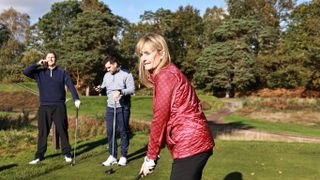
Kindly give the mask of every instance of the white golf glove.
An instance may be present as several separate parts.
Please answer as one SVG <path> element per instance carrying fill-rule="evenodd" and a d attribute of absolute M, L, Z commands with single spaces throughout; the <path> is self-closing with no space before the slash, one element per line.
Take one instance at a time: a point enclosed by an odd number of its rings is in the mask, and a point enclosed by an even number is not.
<path fill-rule="evenodd" d="M 141 176 L 143 177 L 147 175 L 152 173 L 155 167 L 156 166 L 155 161 L 150 159 L 146 156 L 144 159 L 144 162 L 143 163 L 139 174 L 143 175 Z"/>
<path fill-rule="evenodd" d="M 80 100 L 75 100 L 75 107 L 79 109 L 81 102 Z"/>

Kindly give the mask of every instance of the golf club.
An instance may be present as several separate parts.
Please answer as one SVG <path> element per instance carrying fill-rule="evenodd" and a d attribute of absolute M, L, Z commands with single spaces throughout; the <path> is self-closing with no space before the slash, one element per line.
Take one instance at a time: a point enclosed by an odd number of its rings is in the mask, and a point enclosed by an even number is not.
<path fill-rule="evenodd" d="M 116 101 L 114 101 L 114 112 L 113 121 L 113 125 L 112 140 L 113 143 L 112 148 L 112 156 L 116 155 L 115 154 L 115 147 L 116 141 L 115 143 L 116 139 L 115 135 L 116 127 Z M 114 172 L 113 168 L 111 168 L 107 170 L 104 172 L 108 174 L 113 174 L 115 171 Z"/>
<path fill-rule="evenodd" d="M 140 173 L 139 174 L 136 178 L 136 180 L 140 180 L 143 176 L 143 173 L 142 172 Z"/>
<path fill-rule="evenodd" d="M 77 140 L 77 136 L 78 122 L 78 113 L 79 109 L 77 107 L 76 109 L 76 120 L 75 135 L 75 141 L 74 150 L 74 154 L 73 163 L 72 161 L 71 166 L 74 166 L 76 162 L 76 152 Z"/>
<path fill-rule="evenodd" d="M 118 170 L 118 169 L 122 167 L 120 166 L 118 166 L 114 168 L 111 168 L 105 171 L 106 174 L 112 174 Z"/>

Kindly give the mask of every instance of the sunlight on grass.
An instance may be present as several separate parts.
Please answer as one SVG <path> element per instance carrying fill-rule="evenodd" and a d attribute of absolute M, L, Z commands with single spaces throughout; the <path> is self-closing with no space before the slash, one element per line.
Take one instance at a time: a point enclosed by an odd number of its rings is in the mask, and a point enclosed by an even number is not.
<path fill-rule="evenodd" d="M 315 179 L 320 176 L 320 172 L 319 168 L 320 162 L 320 144 L 296 143 L 286 143 L 246 141 L 227 141 L 217 140 L 213 156 L 211 156 L 205 168 L 202 179 L 206 180 L 219 179 L 223 179 L 229 175 L 237 173 L 245 179 Z M 7 179 L 33 178 L 42 179 L 134 179 L 137 175 L 143 160 L 146 145 L 148 138 L 147 134 L 140 133 L 136 133 L 131 140 L 129 151 L 129 162 L 127 166 L 123 167 L 111 166 L 116 170 L 114 174 L 110 175 L 104 174 L 108 167 L 102 167 L 101 163 L 108 157 L 106 141 L 105 137 L 99 137 L 86 141 L 80 141 L 77 150 L 77 158 L 76 165 L 72 167 L 64 161 L 59 151 L 54 151 L 50 146 L 46 155 L 47 158 L 38 165 L 32 167 L 26 163 L 34 156 L 30 149 L 14 157 L 0 157 L 0 167 L 10 167 L 7 165 L 16 165 L 0 172 L 0 177 Z M 144 179 L 169 179 L 171 168 L 172 159 L 168 150 L 165 147 L 161 152 L 161 157 L 153 174 Z"/>
<path fill-rule="evenodd" d="M 254 128 L 268 132 L 275 132 L 292 134 L 299 135 L 320 136 L 320 129 L 318 128 L 311 127 L 300 125 L 286 123 L 274 122 L 252 119 L 241 116 L 235 115 L 230 115 L 224 118 L 225 122 L 241 123 L 241 124 L 253 127 Z"/>

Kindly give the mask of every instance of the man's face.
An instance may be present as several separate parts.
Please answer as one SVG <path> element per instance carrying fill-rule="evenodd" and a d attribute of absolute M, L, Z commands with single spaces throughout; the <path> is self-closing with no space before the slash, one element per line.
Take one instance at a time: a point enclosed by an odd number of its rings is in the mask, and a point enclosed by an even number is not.
<path fill-rule="evenodd" d="M 48 53 L 46 57 L 46 61 L 47 61 L 49 67 L 54 67 L 56 62 L 56 59 L 54 54 L 52 53 Z"/>
<path fill-rule="evenodd" d="M 113 74 L 117 71 L 117 63 L 113 63 L 112 65 L 109 61 L 105 64 L 105 66 L 108 72 L 112 72 L 110 73 Z"/>

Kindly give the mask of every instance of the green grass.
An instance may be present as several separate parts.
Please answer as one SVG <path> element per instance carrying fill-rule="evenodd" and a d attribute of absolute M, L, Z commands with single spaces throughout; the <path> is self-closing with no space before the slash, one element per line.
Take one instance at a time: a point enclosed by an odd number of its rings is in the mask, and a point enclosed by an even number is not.
<path fill-rule="evenodd" d="M 27 164 L 33 158 L 36 147 L 36 135 L 37 131 L 35 127 L 31 127 L 23 129 L 0 130 L 0 179 L 134 179 L 138 172 L 143 160 L 145 149 L 148 139 L 148 134 L 141 132 L 137 132 L 132 138 L 130 142 L 129 155 L 129 164 L 125 167 L 120 168 L 115 166 L 113 167 L 116 171 L 113 175 L 107 175 L 103 172 L 109 168 L 101 167 L 101 163 L 108 157 L 108 153 L 105 136 L 100 133 L 96 136 L 83 133 L 86 129 L 90 131 L 98 127 L 81 125 L 89 120 L 81 119 L 88 117 L 93 117 L 93 121 L 100 119 L 104 120 L 106 97 L 92 96 L 88 97 L 81 97 L 82 104 L 79 114 L 83 117 L 80 119 L 81 130 L 77 148 L 77 162 L 76 166 L 72 167 L 65 162 L 59 151 L 54 150 L 51 146 L 50 137 L 48 141 L 48 150 L 46 154 L 46 159 L 38 165 L 32 166 Z M 226 179 L 232 176 L 238 179 L 255 179 L 259 180 L 270 179 L 318 179 L 320 175 L 320 144 L 304 143 L 289 143 L 273 142 L 251 141 L 229 141 L 217 140 L 214 154 L 209 160 L 205 168 L 203 176 L 203 180 L 222 179 Z M 228 122 L 236 122 L 259 129 L 266 131 L 301 135 L 320 136 L 319 129 L 299 125 L 295 125 L 283 123 L 274 123 L 266 121 L 249 119 L 234 115 L 224 118 Z M 144 120 L 149 121 L 152 117 L 152 96 L 133 96 L 132 99 L 131 119 Z M 166 148 L 161 151 L 161 158 L 153 174 L 143 179 L 169 179 L 172 160 L 170 154 Z M 205 113 L 210 114 L 220 108 L 222 104 L 220 100 L 211 96 L 199 96 L 201 100 L 209 101 L 212 108 Z M 11 84 L 0 84 L 0 89 L 4 91 L 21 91 L 18 86 Z M 74 102 L 72 100 L 67 103 L 69 115 L 74 116 L 75 112 Z M 25 83 L 24 85 L 34 90 L 38 90 L 35 83 Z M 74 128 L 69 130 L 70 142 L 73 147 L 73 136 Z M 105 126 L 98 125 L 100 129 L 104 129 Z"/>
<path fill-rule="evenodd" d="M 80 96 L 81 102 L 80 116 L 81 115 L 92 117 L 99 119 L 104 119 L 105 115 L 105 110 L 107 98 L 106 96 Z M 152 110 L 152 96 L 132 96 L 131 118 L 138 120 L 144 120 L 151 121 L 153 113 Z M 25 82 L 21 83 L 0 83 L 0 91 L 29 91 L 38 92 L 37 84 L 34 82 Z M 211 109 L 205 111 L 206 114 L 210 114 L 219 110 L 223 103 L 217 98 L 213 96 L 205 95 L 198 96 L 202 101 L 206 101 L 211 105 Z M 75 115 L 74 100 L 73 102 L 72 98 L 69 91 L 67 94 L 67 98 L 70 99 L 67 103 L 68 110 L 68 114 Z"/>
<path fill-rule="evenodd" d="M 243 179 L 254 179 L 258 180 L 271 179 L 317 179 L 320 175 L 320 144 L 298 143 L 286 143 L 246 141 L 226 141 L 218 140 L 213 154 L 206 165 L 203 176 L 203 180 L 223 179 L 231 175 L 241 175 Z M 35 146 L 17 155 L 9 157 L 0 157 L 0 168 L 8 167 L 0 172 L 0 179 L 84 179 L 134 179 L 138 173 L 143 160 L 146 145 L 148 138 L 147 134 L 137 133 L 132 137 L 129 152 L 129 162 L 127 166 L 123 167 L 113 166 L 115 173 L 110 176 L 104 173 L 108 168 L 100 165 L 108 156 L 105 141 L 107 140 L 102 137 L 86 141 L 80 142 L 77 151 L 78 155 L 76 165 L 72 167 L 68 164 L 64 162 L 63 157 L 49 147 L 46 159 L 38 165 L 34 166 L 28 165 L 28 161 L 32 159 Z M 152 179 L 156 180 L 161 179 L 169 179 L 171 168 L 172 158 L 166 148 L 161 151 L 161 158 L 153 174 L 143 179 Z"/>
<path fill-rule="evenodd" d="M 262 142 L 250 141 L 252 142 L 238 141 L 217 141 L 217 143 L 214 154 L 205 169 L 205 177 L 212 177 L 212 179 L 224 179 L 229 174 L 236 172 L 241 173 L 243 179 L 267 180 L 274 179 L 317 179 L 320 174 L 320 169 L 318 168 L 320 165 L 320 151 L 319 153 L 320 144 L 294 143 L 284 143 Z"/>
<path fill-rule="evenodd" d="M 92 117 L 99 119 L 104 119 L 105 115 L 105 111 L 107 98 L 106 96 L 82 96 L 80 97 L 81 101 L 80 112 L 79 110 L 80 115 Z M 131 119 L 140 120 L 144 120 L 149 121 L 151 120 L 153 115 L 152 106 L 152 96 L 132 96 L 131 101 L 132 105 L 131 110 Z M 211 109 L 206 111 L 204 112 L 208 115 L 216 111 L 222 106 L 222 102 L 217 98 L 212 96 L 200 96 L 200 100 L 204 100 L 211 104 Z M 68 114 L 71 115 L 75 115 L 75 111 L 74 102 L 71 98 L 71 100 L 69 100 L 67 104 L 68 110 Z"/>
<path fill-rule="evenodd" d="M 104 96 L 90 96 L 86 97 L 80 97 L 81 101 L 81 103 L 79 111 L 79 115 L 87 116 L 92 117 L 97 117 L 104 116 L 105 112 L 106 101 L 106 97 Z M 75 107 L 74 102 L 72 99 L 67 102 L 68 115 L 75 115 Z"/>
<path fill-rule="evenodd" d="M 2 119 L 2 118 L 11 114 L 17 114 L 13 112 L 4 112 L 0 111 L 0 119 Z"/>
<path fill-rule="evenodd" d="M 152 101 L 152 96 L 132 96 L 132 102 L 131 100 L 132 105 L 131 110 L 131 117 L 132 119 L 145 120 L 149 121 L 152 119 L 153 115 L 152 105 L 153 99 Z"/>
<path fill-rule="evenodd" d="M 200 95 L 199 97 L 202 102 L 206 101 L 207 102 L 210 104 L 211 108 L 212 109 L 204 110 L 204 112 L 206 115 L 210 115 L 215 112 L 219 111 L 223 105 L 223 102 L 218 98 L 213 96 L 207 95 Z"/>
<path fill-rule="evenodd" d="M 0 83 L 0 87 L 1 91 L 11 92 L 14 91 L 25 91 L 23 90 L 29 91 L 29 90 L 33 91 L 38 92 L 38 88 L 36 83 L 34 82 L 23 82 L 21 83 Z"/>
<path fill-rule="evenodd" d="M 247 126 L 268 132 L 283 133 L 291 134 L 296 135 L 320 136 L 320 129 L 318 128 L 301 125 L 285 123 L 277 122 L 271 122 L 269 121 L 252 119 L 236 115 L 230 115 L 224 118 L 225 123 L 226 122 L 230 122 L 242 124 L 243 126 Z"/>
<path fill-rule="evenodd" d="M 80 115 L 91 117 L 102 120 L 106 119 L 105 118 L 106 105 L 107 97 L 105 96 L 82 96 L 80 97 L 81 101 L 81 104 L 79 112 L 79 116 Z M 141 120 L 145 120 L 150 121 L 152 118 L 153 113 L 152 110 L 152 97 L 150 96 L 142 97 L 144 96 L 133 96 L 131 101 L 132 105 L 131 110 L 131 119 Z M 75 115 L 75 111 L 74 102 L 75 101 L 71 100 L 67 102 L 68 114 L 71 115 Z"/>

